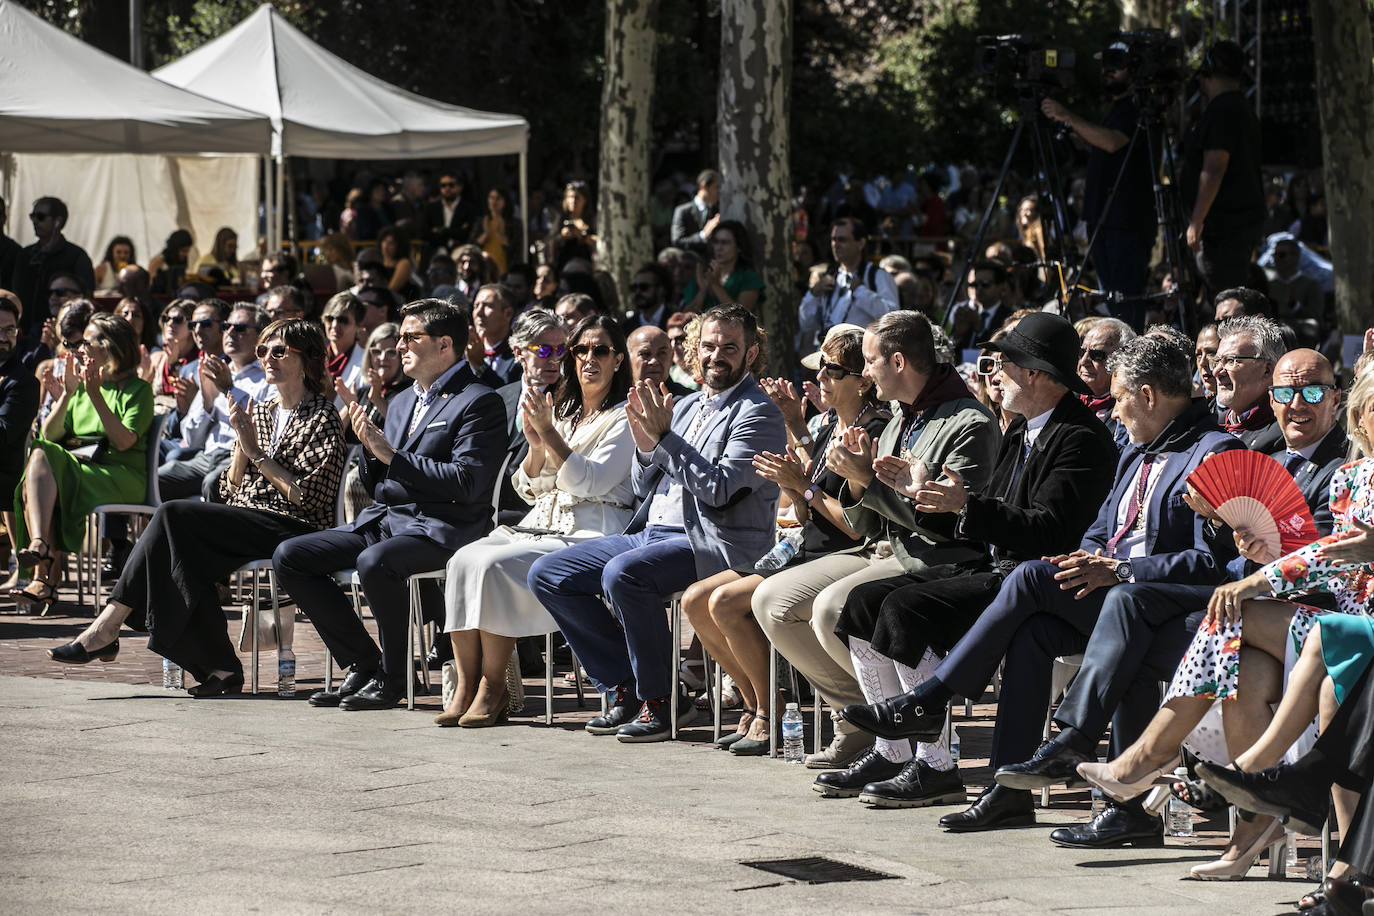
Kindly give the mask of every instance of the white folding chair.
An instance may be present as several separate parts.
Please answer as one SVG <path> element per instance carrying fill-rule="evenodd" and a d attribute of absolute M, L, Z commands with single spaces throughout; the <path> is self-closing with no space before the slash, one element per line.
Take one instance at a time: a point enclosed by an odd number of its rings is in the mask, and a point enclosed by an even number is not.
<path fill-rule="evenodd" d="M 238 569 L 235 574 L 251 574 L 251 591 L 249 600 L 245 607 L 245 615 L 250 618 L 246 624 L 252 628 L 251 672 L 250 685 L 251 693 L 255 695 L 259 693 L 259 659 L 260 655 L 259 634 L 257 623 L 257 602 L 260 592 L 260 577 L 265 573 L 270 591 L 274 620 L 279 639 L 281 634 L 279 593 L 271 558 L 267 558 L 249 562 Z"/>
<path fill-rule="evenodd" d="M 1063 697 L 1083 662 L 1083 654 L 1057 657 L 1053 664 L 1051 679 L 1051 688 L 1042 735 L 1042 743 L 1049 740 L 1052 726 L 1052 715 L 1054 706 Z M 1050 792 L 1049 786 L 1042 788 L 1040 801 L 1041 807 L 1049 807 Z"/>
<path fill-rule="evenodd" d="M 87 516 L 86 541 L 87 549 L 93 542 L 95 550 L 95 559 L 93 573 L 93 606 L 96 614 L 100 614 L 103 570 L 103 541 L 106 517 L 110 514 L 121 514 L 151 517 L 161 505 L 161 501 L 157 470 L 161 463 L 158 446 L 169 414 L 157 413 L 145 434 L 146 464 L 146 495 L 144 503 L 109 503 L 95 506 Z M 84 603 L 84 581 L 81 570 L 82 562 L 78 558 L 78 605 Z"/>

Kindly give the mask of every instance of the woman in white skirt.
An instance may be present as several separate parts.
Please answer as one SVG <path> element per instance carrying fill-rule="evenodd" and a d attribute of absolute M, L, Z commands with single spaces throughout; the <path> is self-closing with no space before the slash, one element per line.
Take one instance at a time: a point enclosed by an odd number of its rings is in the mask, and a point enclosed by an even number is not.
<path fill-rule="evenodd" d="M 595 315 L 582 320 L 572 332 L 562 365 L 562 378 L 553 394 L 526 387 L 520 402 L 520 423 L 530 450 L 514 477 L 515 490 L 533 507 L 517 526 L 499 526 L 491 535 L 460 548 L 447 565 L 447 614 L 445 630 L 451 634 L 458 682 L 451 703 L 434 721 L 441 726 L 483 727 L 492 725 L 505 716 L 508 700 L 504 674 L 517 638 L 557 631 L 557 625 L 525 585 L 530 567 L 537 558 L 581 540 L 621 531 L 632 517 L 633 495 L 630 477 L 634 448 L 622 406 L 632 380 L 620 323 L 609 316 Z"/>

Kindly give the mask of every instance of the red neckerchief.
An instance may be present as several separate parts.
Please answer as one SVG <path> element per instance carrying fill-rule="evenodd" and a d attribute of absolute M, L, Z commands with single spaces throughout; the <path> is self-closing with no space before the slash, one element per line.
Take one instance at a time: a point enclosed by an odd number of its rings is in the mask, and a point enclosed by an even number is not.
<path fill-rule="evenodd" d="M 1257 430 L 1272 424 L 1276 419 L 1268 397 L 1262 397 L 1258 404 L 1242 414 L 1236 415 L 1234 411 L 1228 409 L 1223 419 L 1223 427 L 1231 434 L 1238 436 L 1243 432 Z"/>
<path fill-rule="evenodd" d="M 330 377 L 336 379 L 341 377 L 349 361 L 351 351 L 345 351 L 334 357 L 329 357 L 326 364 Z"/>
<path fill-rule="evenodd" d="M 1086 407 L 1095 413 L 1099 412 L 1105 409 L 1109 410 L 1114 407 L 1115 401 L 1113 397 L 1108 392 L 1101 395 L 1079 395 L 1079 398 Z"/>

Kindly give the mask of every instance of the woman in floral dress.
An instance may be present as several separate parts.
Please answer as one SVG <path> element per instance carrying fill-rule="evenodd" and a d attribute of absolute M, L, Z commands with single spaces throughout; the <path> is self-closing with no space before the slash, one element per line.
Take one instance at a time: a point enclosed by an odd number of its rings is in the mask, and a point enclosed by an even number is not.
<path fill-rule="evenodd" d="M 1271 705 L 1279 701 L 1307 638 L 1324 611 L 1288 599 L 1316 591 L 1331 594 L 1339 614 L 1368 615 L 1374 598 L 1374 564 L 1332 558 L 1324 549 L 1360 533 L 1360 527 L 1374 523 L 1374 459 L 1361 458 L 1337 470 L 1329 487 L 1334 524 L 1332 534 L 1270 563 L 1243 579 L 1218 586 L 1209 603 L 1207 614 L 1175 674 L 1162 707 L 1140 739 L 1108 765 L 1082 764 L 1079 773 L 1122 801 L 1142 792 L 1171 767 L 1181 745 L 1187 743 L 1199 756 L 1225 766 L 1260 740 L 1272 717 Z M 1374 455 L 1374 372 L 1359 376 L 1349 396 L 1347 428 L 1359 455 Z M 1266 817 L 1239 826 L 1222 862 L 1238 861 L 1259 852 L 1280 827 Z M 1329 657 L 1323 661 L 1346 685 L 1362 673 Z M 1315 723 L 1304 723 L 1302 733 L 1289 752 L 1300 755 L 1315 739 Z M 1193 870 L 1197 877 L 1212 877 L 1202 865 Z M 1214 705 L 1221 705 L 1222 716 L 1207 718 Z M 1302 690 L 1312 692 L 1311 679 L 1303 679 Z"/>

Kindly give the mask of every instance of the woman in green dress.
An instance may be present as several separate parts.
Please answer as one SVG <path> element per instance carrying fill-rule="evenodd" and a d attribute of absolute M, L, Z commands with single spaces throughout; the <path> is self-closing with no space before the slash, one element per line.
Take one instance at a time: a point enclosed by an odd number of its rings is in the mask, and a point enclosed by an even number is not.
<path fill-rule="evenodd" d="M 695 277 L 689 280 L 683 294 L 682 304 L 686 310 L 702 313 L 718 304 L 736 303 L 753 313 L 763 298 L 764 281 L 751 267 L 749 234 L 743 224 L 735 220 L 726 220 L 719 223 L 709 237 L 712 255 L 708 265 L 698 265 Z"/>
<path fill-rule="evenodd" d="M 146 498 L 147 472 L 145 435 L 154 418 L 154 397 L 150 385 L 136 375 L 140 362 L 139 342 L 131 325 L 121 317 L 102 313 L 92 316 L 74 359 L 67 359 L 62 377 L 48 377 L 48 392 L 55 401 L 34 442 L 23 477 L 15 493 L 15 511 L 19 522 L 16 543 L 24 545 L 18 552 L 20 565 L 34 568 L 34 579 L 26 589 L 14 591 L 13 597 L 45 607 L 55 599 L 57 553 L 80 550 L 88 514 L 95 506 L 106 503 L 139 503 Z"/>

